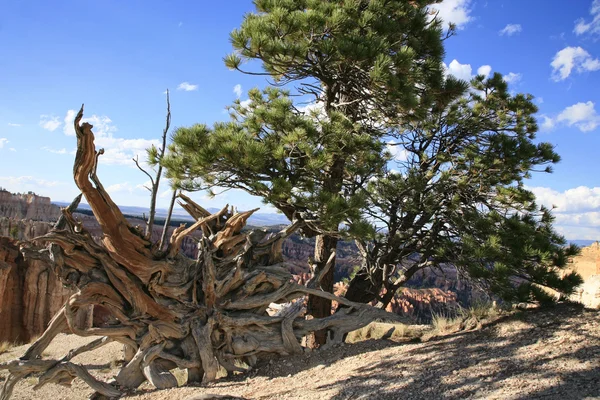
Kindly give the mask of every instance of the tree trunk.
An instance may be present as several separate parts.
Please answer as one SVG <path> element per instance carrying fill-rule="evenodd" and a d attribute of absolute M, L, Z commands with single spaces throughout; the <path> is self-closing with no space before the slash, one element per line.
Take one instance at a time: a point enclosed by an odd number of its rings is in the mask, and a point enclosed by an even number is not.
<path fill-rule="evenodd" d="M 310 285 L 332 294 L 334 281 L 335 252 L 338 240 L 335 236 L 319 235 L 316 237 L 315 248 L 313 274 L 313 279 L 314 285 Z M 309 296 L 307 308 L 307 313 L 313 316 L 313 318 L 322 318 L 331 315 L 332 301 L 318 296 Z M 310 347 L 317 347 L 325 344 L 327 339 L 327 330 L 320 330 L 314 333 L 314 337 L 308 339 L 307 345 Z"/>
<path fill-rule="evenodd" d="M 87 200 L 103 232 L 102 244 L 98 244 L 68 210 L 63 208 L 64 226 L 21 246 L 24 256 L 46 261 L 64 284 L 78 290 L 55 316 L 45 333 L 30 348 L 22 359 L 0 363 L 0 368 L 10 372 L 0 393 L 0 400 L 8 400 L 18 381 L 33 374 L 39 378 L 36 388 L 48 383 L 67 385 L 78 377 L 104 397 L 115 397 L 148 381 L 158 389 L 175 386 L 178 382 L 168 370 L 175 366 L 188 370 L 189 382 L 214 380 L 220 366 L 229 372 L 249 370 L 259 355 L 271 353 L 286 355 L 302 352 L 300 340 L 312 332 L 330 330 L 329 343 L 340 342 L 346 333 L 359 328 L 376 319 L 403 320 L 398 316 L 335 296 L 321 289 L 331 290 L 336 239 L 325 237 L 319 239 L 315 279 L 308 287 L 297 285 L 282 260 L 281 247 L 283 241 L 304 224 L 298 220 L 277 234 L 267 234 L 263 231 L 241 232 L 247 220 L 255 210 L 235 214 L 228 206 L 213 215 L 183 195 L 182 206 L 197 220 L 191 227 L 179 226 L 172 234 L 166 251 L 158 251 L 143 233 L 131 227 L 103 187 L 96 174 L 97 160 L 103 151 L 96 152 L 90 123 L 79 124 L 83 116 L 83 106 L 75 119 L 77 150 L 74 169 L 75 182 Z M 70 361 L 76 355 L 95 349 L 111 341 L 121 342 L 127 350 L 127 356 L 113 383 L 100 382 L 83 367 Z M 104 336 L 72 351 L 60 359 L 43 360 L 43 351 L 66 326 L 78 336 Z M 105 326 L 92 327 L 77 321 L 78 311 L 94 305 L 102 306 L 111 313 L 115 322 Z M 197 259 L 189 259 L 179 252 L 184 237 L 199 229 L 202 231 Z M 303 305 L 305 295 L 326 300 L 313 309 L 323 318 L 305 319 Z M 329 316 L 332 299 L 347 307 L 344 312 Z M 279 313 L 267 312 L 271 303 L 288 304 Z"/>
<path fill-rule="evenodd" d="M 158 246 L 158 250 L 161 251 L 163 250 L 171 220 L 174 207 L 175 201 L 177 197 L 177 189 L 173 189 L 172 197 L 170 203 L 167 216 L 164 225 L 160 240 Z"/>

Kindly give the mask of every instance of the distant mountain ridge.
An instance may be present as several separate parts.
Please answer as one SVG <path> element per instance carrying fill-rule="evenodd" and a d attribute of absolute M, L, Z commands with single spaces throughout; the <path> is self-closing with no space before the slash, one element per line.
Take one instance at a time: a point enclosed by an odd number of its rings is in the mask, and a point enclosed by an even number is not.
<path fill-rule="evenodd" d="M 249 219 L 248 224 L 259 227 L 262 226 L 285 225 L 289 223 L 289 221 L 283 214 L 271 213 L 261 213 L 259 212 L 252 215 Z M 149 209 L 145 207 L 129 206 L 118 206 L 122 213 L 127 215 L 139 217 L 149 213 Z M 193 221 L 193 218 L 183 209 L 174 209 L 172 217 L 178 220 L 186 220 Z M 163 219 L 167 217 L 168 210 L 163 208 L 157 208 L 156 213 L 156 218 Z M 56 201 L 52 203 L 65 208 L 69 203 Z M 79 206 L 80 209 L 91 210 L 88 204 L 82 203 Z M 207 210 L 213 213 L 220 210 L 217 208 L 208 208 Z"/>

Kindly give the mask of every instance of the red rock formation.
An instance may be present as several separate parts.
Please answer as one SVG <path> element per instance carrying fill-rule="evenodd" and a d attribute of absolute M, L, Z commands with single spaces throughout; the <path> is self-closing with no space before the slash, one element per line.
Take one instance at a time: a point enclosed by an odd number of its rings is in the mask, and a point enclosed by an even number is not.
<path fill-rule="evenodd" d="M 2 291 L 0 295 L 0 342 L 6 341 L 13 342 L 28 342 L 43 332 L 53 315 L 60 309 L 71 294 L 69 290 L 64 288 L 53 272 L 43 262 L 32 260 L 24 260 L 19 250 L 20 242 L 6 237 L 0 237 L 0 287 Z"/>
<path fill-rule="evenodd" d="M 446 313 L 458 309 L 459 305 L 457 299 L 457 294 L 450 290 L 444 290 L 437 288 L 420 289 L 404 288 L 397 292 L 392 300 L 386 308 L 386 311 L 413 318 L 417 321 L 425 322 L 428 321 L 433 313 Z M 347 291 L 347 284 L 339 282 L 334 285 L 334 294 L 341 296 Z"/>

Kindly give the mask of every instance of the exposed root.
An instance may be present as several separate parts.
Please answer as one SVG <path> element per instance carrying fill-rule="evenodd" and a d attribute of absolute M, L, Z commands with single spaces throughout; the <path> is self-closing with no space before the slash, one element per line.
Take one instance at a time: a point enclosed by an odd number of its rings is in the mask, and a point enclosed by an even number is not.
<path fill-rule="evenodd" d="M 18 380 L 31 375 L 39 376 L 37 387 L 50 383 L 69 385 L 75 377 L 82 379 L 99 394 L 108 397 L 118 396 L 122 390 L 134 389 L 147 380 L 158 389 L 174 387 L 178 382 L 168 370 L 176 367 L 188 370 L 188 383 L 213 381 L 221 366 L 230 372 L 243 372 L 248 370 L 238 365 L 251 365 L 264 353 L 292 354 L 302 352 L 301 339 L 311 332 L 328 329 L 331 343 L 341 341 L 345 333 L 361 327 L 378 318 L 399 319 L 397 317 L 366 305 L 354 303 L 321 290 L 318 275 L 309 288 L 296 284 L 282 261 L 281 246 L 284 240 L 305 225 L 300 219 L 275 235 L 263 231 L 241 232 L 253 210 L 238 213 L 226 207 L 212 215 L 181 193 L 181 204 L 197 220 L 192 226 L 175 229 L 166 252 L 157 251 L 142 233 L 131 228 L 96 176 L 97 159 L 101 152 L 96 152 L 93 141 L 92 125 L 78 125 L 83 115 L 83 108 L 75 119 L 78 147 L 74 169 L 75 181 L 90 205 L 104 233 L 101 245 L 97 244 L 86 230 L 72 217 L 72 207 L 63 210 L 63 217 L 54 230 L 35 240 L 47 247 L 28 244 L 21 248 L 25 256 L 45 260 L 64 283 L 78 290 L 53 319 L 45 333 L 32 345 L 21 359 L 0 365 L 0 369 L 8 369 L 10 374 L 0 395 L 0 400 L 8 399 Z M 96 349 L 110 341 L 118 341 L 126 346 L 125 362 L 112 383 L 100 382 L 83 367 L 69 361 L 77 355 Z M 303 317 L 303 298 L 297 301 L 279 315 L 269 315 L 266 311 L 271 303 L 287 303 L 311 295 L 344 304 L 344 310 L 330 317 L 308 320 Z M 100 335 L 104 337 L 71 351 L 60 360 L 41 360 L 42 353 L 56 335 L 68 327 L 76 336 Z M 79 326 L 77 311 L 90 306 L 101 306 L 111 314 L 113 323 L 105 326 Z M 179 253 L 183 237 L 197 230 L 203 231 L 195 261 Z"/>

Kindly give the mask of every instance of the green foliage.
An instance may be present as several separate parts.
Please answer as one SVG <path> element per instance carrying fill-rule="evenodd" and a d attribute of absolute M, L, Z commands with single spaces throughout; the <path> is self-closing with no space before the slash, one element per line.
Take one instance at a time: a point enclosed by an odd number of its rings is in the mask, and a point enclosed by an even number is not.
<path fill-rule="evenodd" d="M 15 240 L 19 238 L 19 229 L 17 225 L 15 225 L 11 227 L 9 231 L 9 235 L 12 239 L 16 239 Z"/>
<path fill-rule="evenodd" d="M 549 302 L 553 299 L 544 288 L 551 288 L 568 295 L 582 280 L 575 274 L 560 274 L 568 258 L 578 252 L 577 247 L 565 247 L 565 240 L 552 229 L 553 218 L 549 210 L 536 206 L 534 195 L 524 187 L 524 180 L 535 170 L 543 170 L 560 159 L 548 143 L 535 143 L 536 124 L 534 114 L 537 110 L 530 97 L 519 94 L 510 96 L 501 75 L 495 74 L 492 78 L 475 77 L 469 90 L 460 95 L 449 96 L 426 118 L 398 132 L 396 140 L 404 144 L 406 160 L 399 163 L 395 171 L 384 173 L 382 178 L 368 183 L 369 199 L 365 214 L 383 221 L 385 232 L 379 236 L 369 258 L 393 265 L 403 262 L 409 255 L 420 254 L 420 260 L 408 270 L 410 274 L 426 266 L 449 264 L 456 266 L 459 273 L 507 300 Z"/>
<path fill-rule="evenodd" d="M 229 109 L 231 120 L 209 127 L 202 124 L 177 129 L 168 155 L 160 161 L 170 177 L 187 190 L 242 189 L 261 198 L 290 217 L 313 221 L 305 233 L 342 234 L 360 240 L 367 257 L 363 268 L 352 280 L 348 294 L 367 293 L 360 301 L 375 300 L 383 287 L 390 294 L 420 269 L 446 264 L 456 265 L 459 274 L 509 300 L 547 301 L 552 298 L 541 288 L 553 288 L 567 294 L 581 281 L 575 274 L 560 275 L 568 256 L 576 253 L 553 229 L 550 211 L 536 206 L 534 196 L 523 184 L 533 171 L 551 172 L 551 166 L 560 159 L 549 143 L 535 143 L 537 109 L 530 95 L 510 94 L 502 75 L 478 76 L 468 83 L 443 74 L 444 36 L 440 22 L 431 18 L 426 7 L 438 1 L 294 0 L 255 0 L 257 12 L 246 15 L 240 27 L 230 34 L 234 51 L 223 60 L 229 68 L 241 71 L 247 62 L 259 61 L 264 71 L 248 73 L 270 76 L 276 83 L 263 90 L 251 89 L 248 102 L 236 101 Z M 312 103 L 303 110 L 298 101 Z"/>
<path fill-rule="evenodd" d="M 383 169 L 386 161 L 384 137 L 389 129 L 380 124 L 381 118 L 411 119 L 431 106 L 434 98 L 420 89 L 441 83 L 443 50 L 441 22 L 429 19 L 425 6 L 436 1 L 398 2 L 358 1 L 255 1 L 257 12 L 246 15 L 241 27 L 230 34 L 234 52 L 224 59 L 228 67 L 239 70 L 246 61 L 259 60 L 265 72 L 259 73 L 271 76 L 280 85 L 296 82 L 293 95 L 314 102 L 310 110 L 298 110 L 289 93 L 274 87 L 249 91 L 249 104 L 234 103 L 230 109 L 231 121 L 217 124 L 212 128 L 202 125 L 178 129 L 174 136 L 170 155 L 162 162 L 168 169 L 168 176 L 180 180 L 185 189 L 239 188 L 259 196 L 291 218 L 301 213 L 315 220 L 320 230 L 337 231 L 341 223 L 347 225 L 353 234 L 373 235 L 370 225 L 347 222 L 360 219 L 360 211 L 366 201 L 362 188 L 365 182 Z"/>

